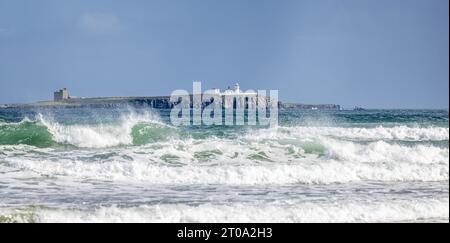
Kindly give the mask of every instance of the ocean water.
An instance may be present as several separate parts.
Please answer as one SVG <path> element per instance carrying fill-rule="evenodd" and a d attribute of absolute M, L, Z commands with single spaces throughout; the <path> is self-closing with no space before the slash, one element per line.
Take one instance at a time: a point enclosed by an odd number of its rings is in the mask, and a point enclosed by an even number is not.
<path fill-rule="evenodd" d="M 169 121 L 169 111 L 127 107 L 119 108 L 0 109 L 0 222 L 449 222 L 449 112 L 442 110 L 395 110 L 331 111 L 279 110 L 279 126 L 271 128 L 246 126 L 232 127 L 219 126 L 209 127 L 173 127 Z"/>

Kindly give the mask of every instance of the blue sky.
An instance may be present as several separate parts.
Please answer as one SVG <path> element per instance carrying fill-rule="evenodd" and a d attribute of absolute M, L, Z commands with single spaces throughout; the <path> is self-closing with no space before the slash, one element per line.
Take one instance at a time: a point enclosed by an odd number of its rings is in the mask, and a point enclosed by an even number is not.
<path fill-rule="evenodd" d="M 336 103 L 348 108 L 359 106 L 378 108 L 448 108 L 449 94 L 449 0 L 443 0 L 231 0 L 133 0 L 129 1 L 31 0 L 0 0 L 0 103 L 28 102 L 52 99 L 52 91 L 66 86 L 75 97 L 165 95 L 176 89 L 192 90 L 192 81 L 203 81 L 203 88 L 224 87 L 239 82 L 243 89 L 279 89 L 280 100 L 307 103 Z"/>

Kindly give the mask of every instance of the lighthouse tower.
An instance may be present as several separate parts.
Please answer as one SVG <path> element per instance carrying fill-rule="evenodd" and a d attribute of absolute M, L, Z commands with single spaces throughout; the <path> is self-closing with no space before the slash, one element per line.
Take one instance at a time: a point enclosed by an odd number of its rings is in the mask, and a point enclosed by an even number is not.
<path fill-rule="evenodd" d="M 241 93 L 240 90 L 239 84 L 237 82 L 234 86 L 234 93 L 237 94 Z"/>

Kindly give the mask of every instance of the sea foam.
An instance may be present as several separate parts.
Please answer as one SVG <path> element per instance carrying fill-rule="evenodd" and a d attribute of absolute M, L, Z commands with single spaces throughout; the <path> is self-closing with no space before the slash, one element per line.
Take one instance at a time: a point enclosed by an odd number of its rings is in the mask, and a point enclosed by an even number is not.
<path fill-rule="evenodd" d="M 285 184 L 308 183 L 323 184 L 370 180 L 387 181 L 441 181 L 449 179 L 448 149 L 428 160 L 419 161 L 412 155 L 412 161 L 403 160 L 395 160 L 402 155 L 394 155 L 389 160 L 385 160 L 377 155 L 370 162 L 363 156 L 345 154 L 346 158 L 342 156 L 338 159 L 330 158 L 321 158 L 306 156 L 289 162 L 285 162 L 286 155 L 279 155 L 279 161 L 254 161 L 249 157 L 247 162 L 238 158 L 218 160 L 214 160 L 207 163 L 196 160 L 189 162 L 185 159 L 180 159 L 179 163 L 172 161 L 167 162 L 157 157 L 151 152 L 142 153 L 143 150 L 117 154 L 108 158 L 88 157 L 66 154 L 50 159 L 46 159 L 39 156 L 33 157 L 29 155 L 25 156 L 2 156 L 7 165 L 25 171 L 33 172 L 39 175 L 85 179 L 107 180 L 161 184 L 229 184 L 236 185 L 249 184 L 253 185 L 264 184 Z M 191 154 L 185 152 L 187 157 L 194 159 Z M 358 161 L 351 158 L 359 158 L 364 161 Z M 403 153 L 404 149 L 398 152 Z"/>
<path fill-rule="evenodd" d="M 306 222 L 430 222 L 438 221 L 448 223 L 449 207 L 449 201 L 447 197 L 438 199 L 425 199 L 367 202 L 341 201 L 333 203 L 316 203 L 306 202 L 293 205 L 247 204 L 240 203 L 228 205 L 206 204 L 195 206 L 176 204 L 148 205 L 124 208 L 115 206 L 98 208 L 92 211 L 84 211 L 65 209 L 56 209 L 40 208 L 32 210 L 0 210 L 3 219 L 12 222 L 75 222 L 79 223 L 90 222 L 176 222 L 189 223 L 206 222 L 210 223 L 221 222 L 268 222 L 272 223 L 279 222 L 297 223 Z"/>

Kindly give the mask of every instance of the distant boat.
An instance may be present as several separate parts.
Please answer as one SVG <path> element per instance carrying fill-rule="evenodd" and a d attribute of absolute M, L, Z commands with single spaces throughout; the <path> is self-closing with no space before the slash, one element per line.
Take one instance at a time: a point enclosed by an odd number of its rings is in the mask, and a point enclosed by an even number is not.
<path fill-rule="evenodd" d="M 357 106 L 352 110 L 358 111 L 362 111 L 367 110 L 361 107 L 357 107 Z"/>

